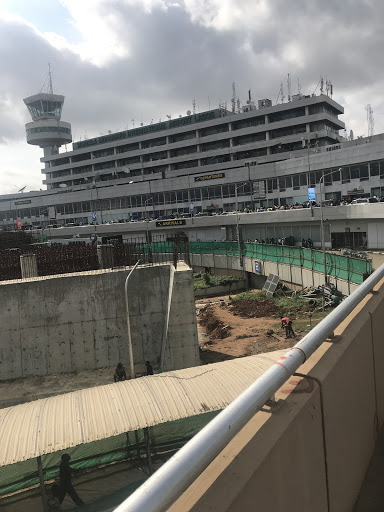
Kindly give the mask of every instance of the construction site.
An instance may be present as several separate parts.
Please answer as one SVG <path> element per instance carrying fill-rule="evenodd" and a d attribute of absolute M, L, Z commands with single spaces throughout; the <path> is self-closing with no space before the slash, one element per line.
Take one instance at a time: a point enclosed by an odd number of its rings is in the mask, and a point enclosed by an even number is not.
<path fill-rule="evenodd" d="M 220 283 L 229 282 L 229 293 L 195 300 L 194 277 L 190 264 L 189 243 L 181 236 L 148 241 L 138 240 L 123 244 L 48 246 L 34 243 L 24 234 L 7 232 L 0 249 L 0 317 L 3 330 L 0 345 L 0 441 L 4 448 L 0 456 L 0 509 L 5 512 L 49 510 L 49 500 L 59 479 L 62 454 L 70 457 L 73 483 L 86 511 L 111 511 L 138 487 L 180 448 L 274 363 L 283 354 L 324 318 L 344 296 L 331 288 L 324 302 L 324 289 L 309 287 L 299 292 L 288 287 L 272 274 L 265 281 L 263 289 L 248 289 L 244 278 L 220 278 Z M 114 371 L 119 362 L 126 368 L 126 381 L 114 382 Z M 68 492 L 62 499 L 62 511 L 78 510 Z M 289 316 L 295 335 L 287 337 L 280 318 Z"/>

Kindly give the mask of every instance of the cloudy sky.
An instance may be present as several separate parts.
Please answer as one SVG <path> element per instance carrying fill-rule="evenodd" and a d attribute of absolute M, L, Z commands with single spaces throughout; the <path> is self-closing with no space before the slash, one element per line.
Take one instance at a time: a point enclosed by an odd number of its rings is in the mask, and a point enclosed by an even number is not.
<path fill-rule="evenodd" d="M 384 62 L 382 21 L 384 9 L 383 0 L 289 0 L 0 0 L 0 193 L 13 192 L 26 184 L 28 190 L 41 188 L 41 148 L 26 145 L 24 127 L 30 116 L 21 99 L 47 88 L 48 61 L 52 68 L 54 92 L 66 96 L 62 120 L 72 123 L 74 141 L 150 122 L 186 114 L 195 98 L 198 112 L 216 107 L 221 100 L 230 103 L 234 81 L 241 100 L 245 102 L 250 87 L 254 99 L 269 97 L 275 104 L 282 81 L 287 95 L 286 80 L 287 72 L 292 75 L 292 93 L 296 93 L 299 79 L 302 92 L 310 94 L 314 91 L 321 75 L 330 79 L 334 86 L 334 98 L 345 107 L 344 123 L 358 135 L 367 135 L 365 104 L 371 103 L 374 111 L 376 133 L 384 132 Z"/>

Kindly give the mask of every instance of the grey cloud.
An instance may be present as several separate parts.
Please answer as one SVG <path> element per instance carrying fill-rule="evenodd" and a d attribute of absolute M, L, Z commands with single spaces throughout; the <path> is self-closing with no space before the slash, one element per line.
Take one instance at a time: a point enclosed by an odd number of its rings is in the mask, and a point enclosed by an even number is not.
<path fill-rule="evenodd" d="M 384 7 L 379 1 L 365 2 L 354 0 L 337 3 L 331 0 L 320 2 L 271 0 L 272 16 L 257 32 L 247 24 L 227 30 L 217 30 L 193 23 L 183 8 L 171 7 L 167 10 L 155 9 L 149 14 L 136 6 L 124 6 L 119 2 L 108 2 L 108 12 L 113 11 L 119 18 L 118 35 L 131 49 L 130 57 L 113 62 L 101 69 L 83 61 L 70 51 L 57 51 L 28 27 L 18 24 L 3 24 L 0 28 L 0 66 L 4 73 L 0 85 L 0 98 L 7 94 L 15 105 L 20 105 L 23 97 L 40 90 L 48 59 L 53 63 L 56 90 L 67 97 L 62 119 L 72 123 L 77 138 L 86 131 L 89 136 L 130 125 L 133 116 L 137 122 L 164 119 L 167 113 L 182 114 L 191 107 L 192 98 L 196 98 L 201 110 L 207 107 L 209 95 L 212 107 L 217 106 L 218 100 L 231 99 L 231 83 L 236 80 L 241 97 L 245 101 L 248 88 L 252 88 L 254 96 L 276 99 L 280 82 L 289 71 L 293 77 L 292 90 L 296 92 L 297 76 L 301 79 L 303 92 L 312 93 L 321 74 L 331 78 L 335 86 L 336 99 L 366 91 L 373 95 L 366 99 L 382 104 L 379 92 L 383 78 L 382 31 L 380 26 Z M 12 112 L 2 112 L 0 123 L 0 137 L 24 138 L 24 128 L 18 119 L 12 119 Z M 287 47 L 295 43 L 303 54 L 303 65 L 283 57 Z M 250 53 L 243 49 L 246 42 L 252 44 Z M 24 122 L 29 121 L 26 108 Z"/>

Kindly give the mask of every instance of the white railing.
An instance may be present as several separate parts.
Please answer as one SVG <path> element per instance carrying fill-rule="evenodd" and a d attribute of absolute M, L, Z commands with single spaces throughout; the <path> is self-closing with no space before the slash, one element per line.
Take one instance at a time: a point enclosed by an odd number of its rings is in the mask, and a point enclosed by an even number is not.
<path fill-rule="evenodd" d="M 263 406 L 287 380 L 316 350 L 334 331 L 337 326 L 343 321 L 384 276 L 384 264 L 373 273 L 368 279 L 299 342 L 282 357 L 235 400 L 218 415 L 183 447 L 139 488 L 118 507 L 114 512 L 161 512 L 167 510 L 208 466 L 244 426 Z"/>

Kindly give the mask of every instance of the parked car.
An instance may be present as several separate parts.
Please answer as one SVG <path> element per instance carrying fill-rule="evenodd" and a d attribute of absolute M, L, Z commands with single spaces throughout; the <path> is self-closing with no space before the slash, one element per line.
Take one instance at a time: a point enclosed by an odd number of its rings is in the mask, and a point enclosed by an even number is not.
<path fill-rule="evenodd" d="M 369 198 L 357 198 L 359 199 L 354 199 L 351 203 L 351 205 L 364 204 L 368 204 L 370 203 Z"/>

